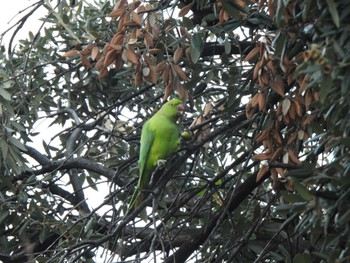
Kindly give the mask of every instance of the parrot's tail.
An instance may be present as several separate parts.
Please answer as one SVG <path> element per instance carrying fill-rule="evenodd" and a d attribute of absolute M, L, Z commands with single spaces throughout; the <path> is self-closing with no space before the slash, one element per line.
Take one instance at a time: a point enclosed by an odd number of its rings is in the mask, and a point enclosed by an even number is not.
<path fill-rule="evenodd" d="M 142 203 L 143 199 L 143 195 L 141 191 L 140 191 L 138 187 L 137 187 L 134 192 L 129 203 L 129 205 L 128 210 L 126 214 L 128 215 L 130 213 Z"/>

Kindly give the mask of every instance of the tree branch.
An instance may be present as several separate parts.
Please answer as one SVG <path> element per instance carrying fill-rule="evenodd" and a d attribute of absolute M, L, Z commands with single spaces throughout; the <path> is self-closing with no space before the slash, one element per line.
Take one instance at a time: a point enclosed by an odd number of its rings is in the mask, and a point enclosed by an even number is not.
<path fill-rule="evenodd" d="M 55 161 L 51 161 L 44 155 L 35 149 L 29 146 L 26 146 L 27 150 L 25 153 L 36 160 L 42 167 L 41 169 L 32 171 L 27 171 L 20 174 L 14 177 L 13 180 L 14 181 L 22 180 L 32 175 L 39 175 L 52 172 L 68 169 L 72 169 L 74 168 L 78 169 L 82 169 L 99 174 L 105 177 L 109 180 L 112 180 L 116 172 L 116 171 L 105 167 L 93 161 L 87 159 L 81 158 L 71 158 L 67 160 Z M 125 182 L 119 178 L 114 178 L 115 182 L 118 186 L 124 186 Z"/>

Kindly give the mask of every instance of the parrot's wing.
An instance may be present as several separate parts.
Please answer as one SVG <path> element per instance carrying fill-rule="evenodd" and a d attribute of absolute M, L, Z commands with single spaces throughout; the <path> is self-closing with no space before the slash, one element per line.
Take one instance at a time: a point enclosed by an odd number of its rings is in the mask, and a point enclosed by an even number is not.
<path fill-rule="evenodd" d="M 151 127 L 150 122 L 146 122 L 142 130 L 141 139 L 141 146 L 139 160 L 140 177 L 142 177 L 143 177 L 144 173 L 145 166 L 148 159 L 151 148 L 152 147 L 155 136 L 155 132 L 154 131 Z M 141 179 L 142 182 L 142 178 Z"/>

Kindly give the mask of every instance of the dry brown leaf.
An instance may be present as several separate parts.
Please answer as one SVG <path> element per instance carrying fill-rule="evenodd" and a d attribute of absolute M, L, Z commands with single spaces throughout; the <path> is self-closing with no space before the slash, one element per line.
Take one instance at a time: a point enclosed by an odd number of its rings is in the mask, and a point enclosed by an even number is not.
<path fill-rule="evenodd" d="M 277 167 L 275 168 L 277 172 L 281 177 L 285 177 L 285 173 L 283 169 L 279 167 Z"/>
<path fill-rule="evenodd" d="M 123 12 L 126 12 L 122 9 L 120 8 L 116 8 L 118 9 L 115 9 L 107 15 L 109 17 L 116 18 L 120 16 Z"/>
<path fill-rule="evenodd" d="M 201 122 L 202 124 L 202 116 L 199 116 L 195 118 L 189 127 L 189 129 L 191 129 L 196 126 L 200 124 Z M 195 130 L 197 131 L 194 131 L 195 134 L 198 130 Z"/>
<path fill-rule="evenodd" d="M 282 97 L 286 96 L 285 95 L 284 83 L 283 78 L 279 75 L 278 74 L 272 82 L 271 85 L 272 90 L 279 94 Z"/>
<path fill-rule="evenodd" d="M 142 20 L 140 16 L 134 11 L 131 11 L 131 15 L 134 22 L 139 26 L 143 25 L 142 24 Z"/>
<path fill-rule="evenodd" d="M 255 141 L 259 142 L 264 140 L 268 138 L 270 131 L 269 129 L 261 131 L 257 136 L 256 135 Z"/>
<path fill-rule="evenodd" d="M 299 117 L 302 117 L 303 115 L 301 104 L 296 100 L 293 99 L 292 102 L 294 106 L 296 112 Z"/>
<path fill-rule="evenodd" d="M 136 9 L 140 6 L 141 2 L 141 1 L 138 0 L 133 2 L 129 4 L 128 3 L 128 8 L 126 9 L 131 10 L 132 10 L 132 11 Z"/>
<path fill-rule="evenodd" d="M 121 70 L 124 63 L 123 58 L 122 60 L 122 55 L 119 53 L 117 53 L 115 61 L 115 67 L 116 71 L 117 71 Z"/>
<path fill-rule="evenodd" d="M 163 99 L 163 101 L 166 101 L 171 94 L 173 90 L 173 84 L 171 83 L 169 83 L 165 88 Z"/>
<path fill-rule="evenodd" d="M 94 60 L 98 60 L 99 58 L 99 49 L 96 45 L 95 47 L 93 47 L 91 54 L 91 58 Z"/>
<path fill-rule="evenodd" d="M 271 153 L 262 153 L 260 154 L 256 154 L 252 156 L 252 160 L 259 161 L 267 160 L 271 158 Z"/>
<path fill-rule="evenodd" d="M 275 162 L 283 153 L 283 148 L 281 147 L 277 149 L 273 154 L 271 158 L 271 162 Z"/>
<path fill-rule="evenodd" d="M 290 149 L 288 149 L 289 159 L 290 161 L 297 165 L 301 165 L 301 163 L 299 159 L 294 152 Z"/>
<path fill-rule="evenodd" d="M 272 179 L 274 180 L 272 181 L 279 181 L 278 176 L 278 174 L 275 168 L 271 168 L 270 170 Z"/>
<path fill-rule="evenodd" d="M 250 101 L 251 102 L 251 106 L 254 107 L 258 106 L 259 102 L 259 94 L 261 93 L 256 93 Z"/>
<path fill-rule="evenodd" d="M 312 115 L 308 115 L 302 123 L 302 127 L 305 131 L 307 127 L 313 120 L 314 120 L 316 116 L 315 114 L 310 114 Z"/>
<path fill-rule="evenodd" d="M 224 11 L 223 14 L 223 19 L 225 22 L 229 20 L 229 16 L 228 12 Z"/>
<path fill-rule="evenodd" d="M 186 74 L 179 65 L 174 64 L 173 67 L 177 75 L 181 80 L 188 81 L 189 79 Z"/>
<path fill-rule="evenodd" d="M 148 66 L 153 66 L 154 64 L 153 59 L 154 61 L 154 57 L 152 56 L 144 55 L 143 57 Z"/>
<path fill-rule="evenodd" d="M 297 114 L 296 113 L 295 108 L 293 103 L 291 103 L 288 113 L 291 119 L 291 120 L 295 120 Z"/>
<path fill-rule="evenodd" d="M 307 132 L 304 132 L 303 139 L 304 142 L 308 140 L 309 138 L 309 136 Z"/>
<path fill-rule="evenodd" d="M 102 79 L 108 75 L 108 70 L 105 66 L 105 68 L 102 68 L 100 71 L 98 78 L 101 79 Z"/>
<path fill-rule="evenodd" d="M 116 45 L 122 45 L 124 40 L 124 35 L 119 33 L 118 33 L 114 35 L 111 41 L 111 44 Z"/>
<path fill-rule="evenodd" d="M 93 67 L 88 58 L 89 57 L 83 56 L 82 55 L 81 61 L 84 67 L 89 69 L 92 68 L 93 68 Z"/>
<path fill-rule="evenodd" d="M 126 49 L 125 53 L 127 60 L 133 64 L 138 64 L 139 60 L 138 62 L 138 58 L 136 54 L 132 50 L 128 48 L 129 49 Z"/>
<path fill-rule="evenodd" d="M 120 16 L 118 26 L 117 32 L 119 32 L 123 34 L 124 32 L 125 34 L 126 28 L 125 24 L 130 21 L 130 16 L 128 12 L 123 11 L 121 15 Z"/>
<path fill-rule="evenodd" d="M 178 47 L 175 51 L 173 57 L 174 63 L 177 64 L 179 63 L 182 57 L 183 51 L 184 50 L 180 47 Z"/>
<path fill-rule="evenodd" d="M 190 60 L 191 62 L 190 48 L 189 46 L 185 51 L 185 55 L 189 62 Z"/>
<path fill-rule="evenodd" d="M 269 59 L 266 65 L 269 70 L 272 74 L 274 77 L 277 73 L 277 70 L 274 64 L 273 60 L 270 59 L 270 61 Z"/>
<path fill-rule="evenodd" d="M 82 56 L 86 56 L 91 54 L 91 50 L 87 49 L 83 49 L 85 50 L 80 50 L 79 52 Z"/>
<path fill-rule="evenodd" d="M 221 8 L 219 14 L 219 24 L 222 25 L 225 21 L 225 10 L 224 12 L 223 8 Z"/>
<path fill-rule="evenodd" d="M 259 60 L 256 64 L 253 71 L 253 80 L 256 80 L 260 74 L 262 66 L 262 60 Z"/>
<path fill-rule="evenodd" d="M 256 56 L 259 52 L 259 46 L 257 46 L 253 48 L 246 56 L 244 60 L 245 61 L 250 61 L 254 58 L 256 57 Z"/>
<path fill-rule="evenodd" d="M 287 142 L 287 145 L 289 145 L 296 140 L 296 139 L 298 135 L 296 132 L 293 132 L 289 138 Z"/>
<path fill-rule="evenodd" d="M 272 186 L 273 190 L 278 191 L 281 189 L 282 184 L 278 177 L 277 171 L 273 168 L 271 169 L 270 170 L 271 176 L 273 181 L 272 184 Z"/>
<path fill-rule="evenodd" d="M 158 72 L 162 71 L 166 68 L 167 64 L 165 60 L 164 60 L 160 62 L 156 65 L 156 72 Z"/>
<path fill-rule="evenodd" d="M 142 74 L 139 72 L 138 72 L 133 76 L 135 76 L 134 80 L 134 84 L 135 86 L 139 86 L 142 82 Z"/>
<path fill-rule="evenodd" d="M 274 17 L 276 12 L 276 3 L 278 3 L 274 0 L 268 0 L 268 9 L 270 17 Z"/>
<path fill-rule="evenodd" d="M 186 27 L 182 26 L 180 26 L 180 33 L 182 38 L 185 38 L 189 40 L 190 39 L 189 34 Z"/>
<path fill-rule="evenodd" d="M 311 101 L 312 103 L 313 97 L 311 90 L 307 90 L 305 94 L 305 105 L 307 112 L 309 109 Z"/>
<path fill-rule="evenodd" d="M 264 6 L 265 0 L 259 0 L 258 5 L 258 10 L 262 10 L 260 9 Z"/>
<path fill-rule="evenodd" d="M 135 27 L 139 27 L 139 26 L 135 21 L 131 20 L 129 21 L 128 21 L 124 23 L 123 24 L 124 27 L 130 28 Z"/>
<path fill-rule="evenodd" d="M 121 45 L 118 45 L 110 44 L 110 47 L 115 50 L 120 52 L 123 48 Z"/>
<path fill-rule="evenodd" d="M 255 110 L 254 106 L 253 108 L 251 102 L 249 101 L 246 105 L 246 116 L 248 120 L 251 119 L 254 114 Z"/>
<path fill-rule="evenodd" d="M 67 57 L 73 57 L 77 55 L 78 53 L 78 51 L 76 50 L 71 50 L 67 52 L 62 55 L 62 56 Z"/>
<path fill-rule="evenodd" d="M 146 9 L 144 5 L 142 5 L 138 7 L 137 10 L 138 13 L 143 13 L 147 10 Z"/>
<path fill-rule="evenodd" d="M 262 86 L 263 87 L 264 87 L 269 83 L 270 79 L 269 74 L 264 70 L 262 70 L 261 74 L 259 76 L 259 81 L 261 82 Z"/>
<path fill-rule="evenodd" d="M 170 69 L 170 65 L 166 65 L 166 66 L 162 74 L 162 80 L 164 85 L 166 85 L 170 78 L 170 74 L 171 70 Z"/>
<path fill-rule="evenodd" d="M 259 93 L 258 103 L 259 107 L 259 111 L 265 111 L 266 105 L 266 99 L 265 94 L 261 93 Z"/>
<path fill-rule="evenodd" d="M 183 101 L 185 101 L 185 100 L 187 96 L 186 97 L 187 93 L 186 90 L 183 85 L 179 85 L 177 88 L 178 94 L 179 94 L 179 98 Z"/>
<path fill-rule="evenodd" d="M 148 50 L 149 54 L 155 55 L 158 54 L 161 50 L 156 48 L 152 48 L 154 49 L 150 49 L 149 52 Z"/>
<path fill-rule="evenodd" d="M 294 185 L 292 181 L 293 180 L 288 179 L 287 180 L 284 184 L 285 189 L 290 192 L 294 192 Z"/>
<path fill-rule="evenodd" d="M 308 76 L 307 74 L 303 79 L 300 84 L 299 90 L 299 94 L 301 94 L 305 91 L 308 86 L 308 82 L 310 78 L 309 74 Z"/>
<path fill-rule="evenodd" d="M 210 113 L 212 107 L 210 103 L 207 103 L 204 108 L 203 118 L 204 117 L 206 118 L 209 117 Z"/>
<path fill-rule="evenodd" d="M 147 31 L 144 31 L 144 40 L 145 44 L 149 46 L 151 48 L 155 47 L 154 46 L 154 42 L 153 39 L 154 39 L 153 35 Z"/>
<path fill-rule="evenodd" d="M 107 54 L 111 48 L 109 43 L 106 43 L 103 49 L 103 55 L 107 55 Z"/>
<path fill-rule="evenodd" d="M 283 142 L 283 138 L 281 134 L 280 130 L 274 129 L 272 133 L 272 135 L 276 142 L 281 145 Z"/>
<path fill-rule="evenodd" d="M 112 49 L 112 50 L 109 51 L 106 56 L 104 60 L 104 66 L 105 68 L 112 64 L 115 61 L 116 57 L 117 51 Z"/>
<path fill-rule="evenodd" d="M 95 65 L 95 67 L 97 70 L 101 70 L 104 66 L 104 62 L 105 58 L 103 57 L 101 57 Z"/>
<path fill-rule="evenodd" d="M 150 67 L 150 71 L 149 78 L 150 82 L 155 85 L 156 83 L 157 85 L 157 77 L 156 70 L 154 66 L 150 66 L 149 69 Z"/>
<path fill-rule="evenodd" d="M 193 0 L 193 2 L 181 8 L 178 14 L 179 17 L 182 17 L 186 15 L 191 9 L 195 2 Z"/>
<path fill-rule="evenodd" d="M 268 173 L 269 169 L 270 168 L 266 165 L 262 165 L 259 170 L 256 177 L 256 182 L 258 182 Z"/>

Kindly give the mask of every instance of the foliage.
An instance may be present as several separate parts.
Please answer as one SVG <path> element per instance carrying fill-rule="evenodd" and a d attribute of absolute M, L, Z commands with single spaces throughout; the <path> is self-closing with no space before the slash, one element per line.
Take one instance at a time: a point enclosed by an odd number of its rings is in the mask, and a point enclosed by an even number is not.
<path fill-rule="evenodd" d="M 120 1 L 51 1 L 43 0 L 31 5 L 17 25 L 16 33 L 39 8 L 46 8 L 47 13 L 38 32 L 29 32 L 28 38 L 1 47 L 0 88 L 1 144 L 0 183 L 0 260 L 4 262 L 61 262 L 78 260 L 89 262 L 110 262 L 121 259 L 158 260 L 169 262 L 345 262 L 349 259 L 350 115 L 350 55 L 349 32 L 350 8 L 346 0 L 291 0 L 283 1 L 271 0 L 249 1 L 238 0 Z M 143 204 L 129 214 L 125 215 L 138 175 L 137 164 L 141 126 L 165 100 L 177 96 L 185 101 L 189 110 L 180 121 L 182 129 L 191 132 L 175 156 L 169 159 L 165 168 L 157 168 Z M 105 198 L 96 205 L 96 196 Z"/>

